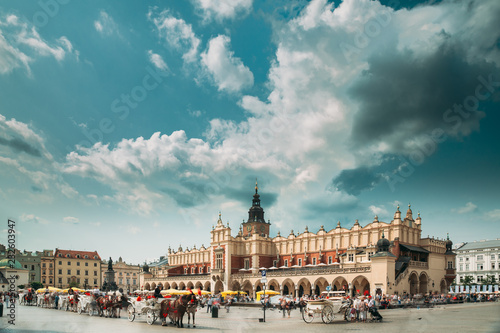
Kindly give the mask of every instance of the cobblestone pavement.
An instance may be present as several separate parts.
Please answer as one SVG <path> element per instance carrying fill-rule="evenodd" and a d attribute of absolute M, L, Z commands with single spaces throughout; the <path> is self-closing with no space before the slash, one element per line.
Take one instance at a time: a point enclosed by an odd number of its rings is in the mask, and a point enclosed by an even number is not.
<path fill-rule="evenodd" d="M 196 318 L 196 328 L 177 329 L 172 326 L 162 327 L 159 321 L 149 326 L 145 321 L 145 316 L 138 316 L 134 322 L 128 322 L 125 311 L 119 319 L 92 317 L 88 315 L 34 307 L 16 306 L 15 325 L 9 325 L 5 310 L 4 317 L 0 318 L 0 332 L 106 332 L 163 332 L 175 330 L 185 331 L 194 330 L 198 332 L 285 332 L 289 331 L 312 332 L 348 331 L 393 333 L 408 332 L 444 332 L 448 333 L 479 332 L 496 333 L 500 332 L 500 303 L 463 304 L 442 306 L 429 309 L 405 309 L 385 310 L 380 312 L 384 318 L 383 323 L 349 323 L 342 320 L 335 320 L 332 324 L 325 325 L 318 317 L 309 325 L 302 320 L 298 310 L 292 311 L 290 318 L 284 318 L 278 310 L 266 311 L 266 323 L 259 322 L 263 312 L 257 308 L 232 308 L 228 314 L 223 308 L 219 312 L 219 318 L 211 318 L 210 314 L 206 313 L 206 308 L 198 310 Z M 187 317 L 185 317 L 185 327 L 187 322 Z"/>

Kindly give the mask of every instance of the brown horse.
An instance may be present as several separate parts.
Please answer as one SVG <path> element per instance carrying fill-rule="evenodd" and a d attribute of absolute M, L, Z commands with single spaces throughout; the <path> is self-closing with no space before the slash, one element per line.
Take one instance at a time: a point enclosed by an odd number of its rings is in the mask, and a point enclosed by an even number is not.
<path fill-rule="evenodd" d="M 198 301 L 197 297 L 193 297 L 195 298 L 193 299 L 187 303 L 186 311 L 188 318 L 187 328 L 188 327 L 190 327 L 190 321 L 192 315 L 193 327 L 194 329 L 195 327 L 195 314 L 197 310 L 198 306 Z"/>
<path fill-rule="evenodd" d="M 96 299 L 98 313 L 100 317 L 104 316 L 107 318 L 110 313 L 110 308 L 112 305 L 111 301 L 109 296 L 101 296 Z"/>
<path fill-rule="evenodd" d="M 160 315 L 162 319 L 162 326 L 166 326 L 166 320 L 167 316 L 173 319 L 174 324 L 178 327 L 183 328 L 183 317 L 187 309 L 188 304 L 196 302 L 196 296 L 192 293 L 190 294 L 181 296 L 175 300 L 165 300 L 161 302 Z"/>

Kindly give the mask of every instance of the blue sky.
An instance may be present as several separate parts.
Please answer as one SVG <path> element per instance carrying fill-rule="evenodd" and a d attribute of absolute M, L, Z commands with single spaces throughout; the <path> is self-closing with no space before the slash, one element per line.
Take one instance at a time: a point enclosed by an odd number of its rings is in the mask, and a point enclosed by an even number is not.
<path fill-rule="evenodd" d="M 224 222 L 229 223 L 235 235 L 250 206 L 256 177 L 272 233 L 320 229 L 333 229 L 340 220 L 343 227 L 351 227 L 356 219 L 364 226 L 376 216 L 390 223 L 398 203 L 404 212 L 410 202 L 414 213 L 421 212 L 424 236 L 450 237 L 456 242 L 500 237 L 499 175 L 500 165 L 498 122 L 500 93 L 500 4 L 495 0 L 464 3 L 348 0 L 343 2 L 311 1 L 85 1 L 40 1 L 1 1 L 0 8 L 0 180 L 1 216 L 6 231 L 8 218 L 17 221 L 17 244 L 20 249 L 37 250 L 52 248 L 98 250 L 101 255 L 138 263 L 166 254 L 168 247 L 208 245 L 210 231 L 221 210 Z"/>

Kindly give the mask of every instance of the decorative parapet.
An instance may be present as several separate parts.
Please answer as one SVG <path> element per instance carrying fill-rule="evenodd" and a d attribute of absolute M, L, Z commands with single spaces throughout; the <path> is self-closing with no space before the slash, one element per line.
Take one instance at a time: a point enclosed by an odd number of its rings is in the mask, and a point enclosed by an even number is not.
<path fill-rule="evenodd" d="M 203 273 L 205 274 L 201 274 L 181 275 L 173 276 L 161 277 L 157 277 L 147 278 L 143 280 L 146 282 L 169 281 L 186 280 L 209 280 L 210 278 L 210 274 L 208 273 Z"/>
<path fill-rule="evenodd" d="M 282 271 L 270 270 L 267 271 L 267 278 L 276 277 L 294 276 L 307 275 L 320 275 L 337 274 L 360 273 L 366 273 L 371 271 L 371 266 L 365 266 L 361 267 L 345 268 L 289 268 Z M 241 273 L 241 272 L 233 274 L 233 278 L 235 276 L 243 278 L 257 278 L 261 277 L 261 273 L 257 271 L 253 273 Z"/>
<path fill-rule="evenodd" d="M 428 262 L 411 261 L 409 263 L 409 267 L 416 267 L 424 269 L 428 269 Z"/>

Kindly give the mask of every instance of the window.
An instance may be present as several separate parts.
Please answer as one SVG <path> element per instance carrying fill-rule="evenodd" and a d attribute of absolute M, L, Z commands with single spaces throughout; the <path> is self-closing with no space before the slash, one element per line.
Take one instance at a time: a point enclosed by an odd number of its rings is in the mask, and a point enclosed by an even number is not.
<path fill-rule="evenodd" d="M 207 267 L 207 273 L 210 273 L 211 268 L 209 267 Z"/>
<path fill-rule="evenodd" d="M 288 260 L 286 260 L 288 259 L 284 260 L 284 266 L 287 267 L 288 267 Z"/>
<path fill-rule="evenodd" d="M 84 282 L 87 286 L 88 283 L 88 281 L 87 277 L 84 281 Z"/>
<path fill-rule="evenodd" d="M 77 266 L 80 266 L 80 262 L 77 262 Z"/>
<path fill-rule="evenodd" d="M 354 254 L 349 254 L 348 256 L 348 260 L 349 262 L 353 262 L 354 260 Z"/>
<path fill-rule="evenodd" d="M 469 264 L 466 264 L 465 266 L 465 270 L 468 271 L 469 271 Z"/>
<path fill-rule="evenodd" d="M 217 253 L 216 256 L 216 269 L 222 269 L 223 267 L 223 262 L 222 253 Z"/>
<path fill-rule="evenodd" d="M 123 278 L 119 278 L 119 284 L 123 284 Z"/>
<path fill-rule="evenodd" d="M 62 269 L 59 269 L 58 272 L 58 274 L 62 274 Z"/>
<path fill-rule="evenodd" d="M 60 276 L 58 279 L 58 283 L 61 284 L 62 284 L 62 279 Z"/>
<path fill-rule="evenodd" d="M 97 285 L 97 279 L 94 279 L 94 285 Z"/>
<path fill-rule="evenodd" d="M 85 266 L 88 266 L 88 262 L 85 262 Z"/>
<path fill-rule="evenodd" d="M 77 283 L 80 284 L 80 278 L 77 278 Z"/>
<path fill-rule="evenodd" d="M 80 270 L 75 271 L 77 272 L 76 275 L 80 275 Z"/>
<path fill-rule="evenodd" d="M 460 282 L 462 283 L 464 279 L 464 277 L 462 276 L 460 276 Z"/>
<path fill-rule="evenodd" d="M 133 285 L 136 285 L 136 279 L 133 279 Z"/>
<path fill-rule="evenodd" d="M 316 265 L 317 259 L 318 258 L 313 258 L 313 265 Z"/>
<path fill-rule="evenodd" d="M 459 271 L 463 271 L 463 264 L 460 264 L 459 267 Z"/>
<path fill-rule="evenodd" d="M 69 258 L 70 258 L 70 254 L 67 254 L 66 257 Z"/>
<path fill-rule="evenodd" d="M 244 262 L 244 269 L 248 270 L 250 267 L 250 259 L 245 259 Z"/>
<path fill-rule="evenodd" d="M 71 265 L 71 262 L 69 261 L 68 260 L 67 265 Z"/>
<path fill-rule="evenodd" d="M 482 282 L 483 278 L 483 276 L 479 276 L 478 275 L 477 280 L 478 283 Z"/>
<path fill-rule="evenodd" d="M 466 261 L 469 261 L 469 257 L 466 257 Z"/>
<path fill-rule="evenodd" d="M 495 268 L 495 263 L 491 263 L 491 269 L 494 270 Z"/>
<path fill-rule="evenodd" d="M 299 258 L 298 261 L 298 266 L 302 266 L 302 258 Z"/>
<path fill-rule="evenodd" d="M 31 264 L 31 270 L 34 270 L 35 269 L 33 264 L 32 266 Z M 52 265 L 50 265 L 50 268 L 52 268 Z"/>
<path fill-rule="evenodd" d="M 94 271 L 94 276 L 97 276 L 97 271 Z"/>
<path fill-rule="evenodd" d="M 97 263 L 94 263 L 94 267 L 97 267 Z"/>
<path fill-rule="evenodd" d="M 332 256 L 329 256 L 328 259 L 328 264 L 332 264 Z"/>
<path fill-rule="evenodd" d="M 43 262 L 42 267 L 45 268 L 46 266 L 45 262 L 44 264 Z"/>
<path fill-rule="evenodd" d="M 483 264 L 477 264 L 477 270 L 483 270 Z"/>
<path fill-rule="evenodd" d="M 71 274 L 71 270 L 69 268 L 67 271 L 68 276 L 69 275 Z"/>
<path fill-rule="evenodd" d="M 67 282 L 69 285 L 70 282 L 70 278 L 67 278 Z"/>
<path fill-rule="evenodd" d="M 119 272 L 119 276 L 122 276 L 122 272 Z"/>
<path fill-rule="evenodd" d="M 50 278 L 49 283 L 52 284 L 53 282 L 52 278 Z"/>
<path fill-rule="evenodd" d="M 477 255 L 476 259 L 477 257 L 477 260 L 483 260 L 483 255 Z"/>
<path fill-rule="evenodd" d="M 463 257 L 460 257 L 459 260 L 461 262 L 463 262 Z"/>
<path fill-rule="evenodd" d="M 62 261 L 59 261 L 58 264 L 61 265 L 62 265 Z"/>
<path fill-rule="evenodd" d="M 452 261 L 448 261 L 448 269 L 453 269 L 453 262 Z"/>
<path fill-rule="evenodd" d="M 88 270 L 85 270 L 85 275 L 88 276 Z"/>
<path fill-rule="evenodd" d="M 199 274 L 202 274 L 203 272 L 203 268 L 201 267 L 199 267 Z M 136 282 L 132 283 L 135 284 L 135 283 Z M 135 277 L 135 272 L 134 275 Z M 135 279 L 134 280 L 135 282 Z"/>
<path fill-rule="evenodd" d="M 187 275 L 187 268 L 184 268 L 184 274 Z"/>
<path fill-rule="evenodd" d="M 44 277 L 42 282 L 44 285 L 46 281 Z"/>
<path fill-rule="evenodd" d="M 193 266 L 191 269 L 191 274 L 194 274 L 195 273 L 195 269 Z"/>
<path fill-rule="evenodd" d="M 77 253 L 76 258 L 80 258 L 80 255 L 78 254 Z"/>
<path fill-rule="evenodd" d="M 495 256 L 493 253 L 491 256 L 491 260 L 495 260 Z"/>

